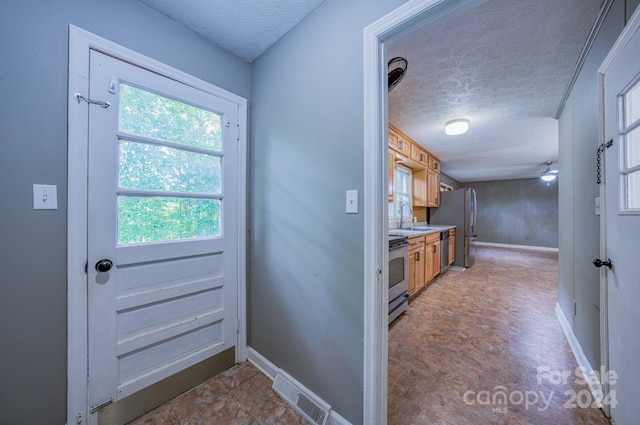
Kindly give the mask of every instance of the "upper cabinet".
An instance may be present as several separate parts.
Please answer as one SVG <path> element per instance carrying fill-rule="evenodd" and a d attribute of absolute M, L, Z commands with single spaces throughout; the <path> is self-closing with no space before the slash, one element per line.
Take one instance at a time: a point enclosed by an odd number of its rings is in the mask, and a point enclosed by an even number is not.
<path fill-rule="evenodd" d="M 412 169 L 413 173 L 413 207 L 435 207 L 439 206 L 440 169 L 440 160 L 412 140 L 399 130 L 393 126 L 389 124 L 389 180 L 390 184 L 389 191 L 389 202 L 393 202 L 393 188 L 392 184 L 393 166 L 394 163 L 400 163 Z"/>
<path fill-rule="evenodd" d="M 410 157 L 411 153 L 411 148 L 412 142 L 403 134 L 391 126 L 389 128 L 389 148 L 390 148 L 403 155 L 406 157 Z"/>
<path fill-rule="evenodd" d="M 426 167 L 428 164 L 431 157 L 430 157 L 426 151 L 416 144 L 411 144 L 411 154 L 410 159 Z"/>

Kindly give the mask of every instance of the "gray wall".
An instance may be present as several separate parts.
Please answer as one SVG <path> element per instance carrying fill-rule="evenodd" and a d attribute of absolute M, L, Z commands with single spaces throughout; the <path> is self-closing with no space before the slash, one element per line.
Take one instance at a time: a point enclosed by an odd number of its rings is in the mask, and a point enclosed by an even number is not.
<path fill-rule="evenodd" d="M 599 309 L 599 272 L 590 262 L 599 256 L 599 217 L 595 215 L 594 200 L 599 193 L 596 177 L 595 153 L 598 142 L 598 130 L 599 108 L 597 70 L 623 28 L 627 19 L 638 4 L 638 0 L 616 0 L 606 18 L 588 55 L 560 117 L 560 169 L 563 177 L 560 181 L 560 226 L 564 230 L 560 240 L 559 263 L 559 305 L 567 318 L 589 362 L 595 367 L 600 366 Z M 577 306 L 575 316 L 573 310 L 574 299 Z"/>
<path fill-rule="evenodd" d="M 592 367 L 598 369 L 601 363 L 600 354 L 600 333 L 599 307 L 600 301 L 599 272 L 590 262 L 599 256 L 599 218 L 594 211 L 594 199 L 600 194 L 596 181 L 596 171 L 595 156 L 598 139 L 599 104 L 597 70 L 640 1 L 636 0 L 615 0 L 601 28 L 576 81 L 560 117 L 560 169 L 563 177 L 560 181 L 560 225 L 563 230 L 559 247 L 559 305 L 572 327 L 575 335 Z M 636 415 L 633 394 L 634 388 L 629 391 L 618 391 L 619 408 L 613 410 L 613 420 L 620 418 L 621 423 L 632 423 Z M 628 338 L 638 338 L 638 334 L 631 334 Z M 574 300 L 577 308 L 574 316 L 573 309 Z"/>
<path fill-rule="evenodd" d="M 548 184 L 538 179 L 520 179 L 512 180 L 462 183 L 460 187 L 468 187 L 476 189 L 478 204 L 478 213 L 476 230 L 479 242 L 484 242 L 554 248 L 558 248 L 558 189 L 557 180 Z"/>
<path fill-rule="evenodd" d="M 3 0 L 0 4 L 0 90 L 4 99 L 0 104 L 0 119 L 3 138 L 0 149 L 0 250 L 2 257 L 0 264 L 0 342 L 0 424 L 31 424 L 63 425 L 66 420 L 66 306 L 66 302 L 67 92 L 68 24 L 72 23 L 247 98 L 250 92 L 250 66 L 203 39 L 188 29 L 136 1 L 128 0 L 59 0 L 55 1 Z M 58 185 L 58 211 L 32 211 L 32 192 L 33 183 Z"/>
<path fill-rule="evenodd" d="M 345 215 L 345 190 L 358 188 L 362 205 L 364 167 L 363 104 L 363 28 L 401 4 L 403 0 L 328 0 L 323 4 L 254 63 L 252 85 L 251 206 L 250 277 L 249 310 L 250 318 L 249 345 L 322 397 L 341 415 L 354 424 L 362 423 L 363 402 L 364 274 L 364 214 Z"/>
<path fill-rule="evenodd" d="M 455 189 L 457 189 L 460 187 L 460 183 L 456 180 L 441 172 L 440 175 L 440 179 L 441 183 L 443 183 L 447 184 L 451 186 Z"/>

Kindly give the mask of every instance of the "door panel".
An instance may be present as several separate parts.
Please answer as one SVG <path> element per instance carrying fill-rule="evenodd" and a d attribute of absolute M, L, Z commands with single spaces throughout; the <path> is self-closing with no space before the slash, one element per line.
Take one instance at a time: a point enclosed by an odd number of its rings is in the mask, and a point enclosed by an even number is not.
<path fill-rule="evenodd" d="M 237 105 L 173 80 L 92 50 L 90 60 L 90 97 L 108 100 L 112 106 L 107 109 L 91 106 L 89 115 L 88 273 L 89 407 L 96 406 L 110 400 L 115 402 L 184 369 L 236 345 L 237 333 L 237 201 L 237 145 L 230 129 L 237 129 Z M 110 271 L 100 272 L 93 265 L 102 259 L 110 259 L 114 264 Z"/>
<path fill-rule="evenodd" d="M 640 209 L 628 209 L 625 201 L 640 194 L 640 185 L 629 185 L 628 176 L 640 172 L 638 168 L 628 167 L 629 163 L 625 159 L 634 154 L 631 139 L 633 132 L 640 128 L 640 116 L 636 117 L 625 112 L 627 106 L 634 103 L 636 110 L 640 110 L 640 98 L 633 99 L 632 89 L 640 86 L 640 15 L 638 11 L 614 48 L 615 55 L 607 58 L 603 77 L 604 97 L 604 142 L 613 141 L 612 145 L 604 151 L 605 176 L 604 187 L 604 230 L 605 259 L 610 258 L 613 264 L 612 268 L 602 267 L 601 271 L 606 290 L 607 304 L 609 369 L 615 371 L 617 379 L 610 386 L 612 399 L 617 405 L 611 404 L 612 421 L 623 424 L 637 422 L 637 407 L 640 400 L 636 379 L 640 374 L 640 340 L 636 327 L 640 321 L 640 311 L 637 307 L 637 302 L 640 298 L 640 263 L 637 256 L 640 251 Z"/>

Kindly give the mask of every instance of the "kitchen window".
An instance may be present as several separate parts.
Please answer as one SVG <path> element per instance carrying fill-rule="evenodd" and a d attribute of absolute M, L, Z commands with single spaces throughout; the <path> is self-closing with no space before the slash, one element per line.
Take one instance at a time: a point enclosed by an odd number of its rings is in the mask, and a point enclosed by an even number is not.
<path fill-rule="evenodd" d="M 410 169 L 400 165 L 396 165 L 394 171 L 394 181 L 395 185 L 394 192 L 394 202 L 389 203 L 389 218 L 394 219 L 399 219 L 402 213 L 408 221 L 406 222 L 411 222 L 412 188 L 412 173 Z M 403 212 L 400 208 L 404 208 Z"/>

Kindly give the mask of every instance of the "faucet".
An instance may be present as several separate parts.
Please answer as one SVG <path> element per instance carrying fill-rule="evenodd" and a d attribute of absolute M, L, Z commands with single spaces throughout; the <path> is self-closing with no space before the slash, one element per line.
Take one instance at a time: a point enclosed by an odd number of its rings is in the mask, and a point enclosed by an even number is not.
<path fill-rule="evenodd" d="M 400 220 L 399 227 L 401 230 L 403 226 L 404 210 L 405 207 L 408 207 L 409 213 L 410 214 L 412 214 L 412 210 L 408 202 L 409 201 L 405 201 L 400 203 Z"/>

